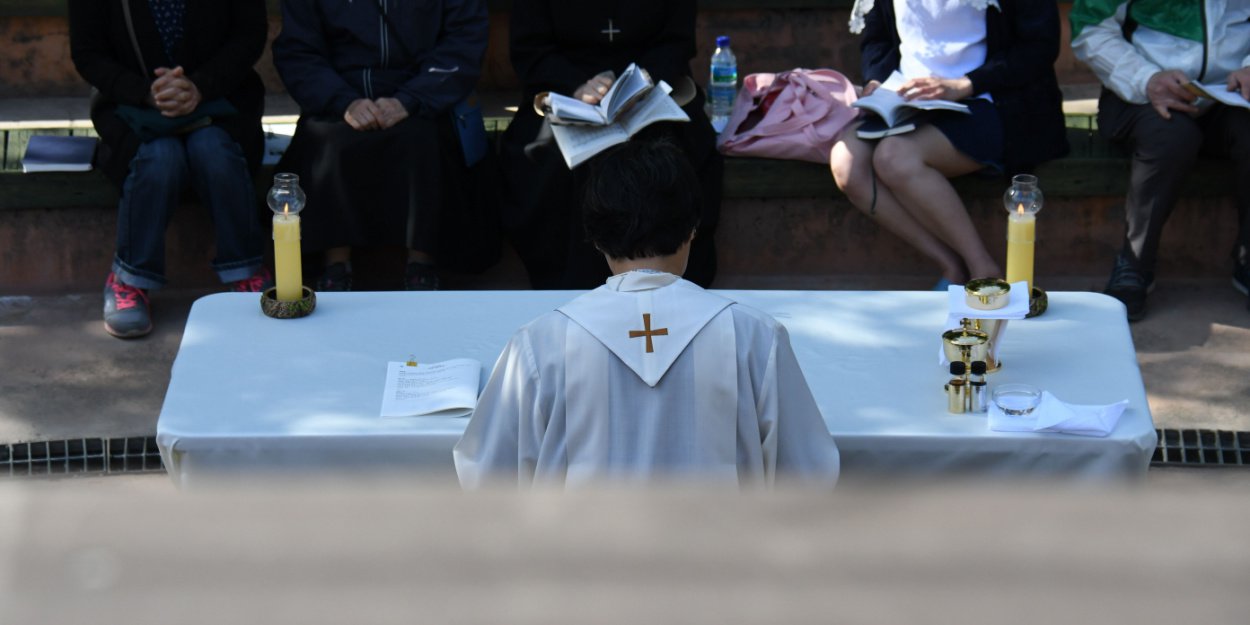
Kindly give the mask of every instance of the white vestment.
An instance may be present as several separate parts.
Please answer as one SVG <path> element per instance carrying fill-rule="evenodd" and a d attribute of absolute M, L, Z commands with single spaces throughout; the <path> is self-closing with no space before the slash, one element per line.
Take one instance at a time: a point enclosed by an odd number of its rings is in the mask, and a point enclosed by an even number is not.
<path fill-rule="evenodd" d="M 669 273 L 631 272 L 611 277 L 605 285 L 524 326 L 514 335 L 497 362 L 465 433 L 453 452 L 461 486 L 473 488 L 501 480 L 516 481 L 520 486 L 682 480 L 764 487 L 789 480 L 834 486 L 839 472 L 839 454 L 795 358 L 785 328 L 766 314 L 708 292 Z"/>

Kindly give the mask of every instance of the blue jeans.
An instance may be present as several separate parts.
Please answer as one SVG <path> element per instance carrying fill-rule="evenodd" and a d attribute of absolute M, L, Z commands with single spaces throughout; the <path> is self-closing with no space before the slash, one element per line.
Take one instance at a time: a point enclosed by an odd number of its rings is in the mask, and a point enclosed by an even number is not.
<path fill-rule="evenodd" d="M 208 125 L 185 135 L 162 138 L 141 144 L 130 164 L 130 171 L 124 182 L 119 207 L 116 254 L 112 269 L 121 282 L 138 288 L 157 289 L 165 284 L 165 241 L 168 222 L 189 179 L 202 203 L 208 207 L 214 226 L 216 254 L 211 266 L 223 282 L 245 279 L 253 275 L 262 265 L 263 236 L 256 209 L 256 198 L 248 164 L 238 144 L 223 129 Z"/>

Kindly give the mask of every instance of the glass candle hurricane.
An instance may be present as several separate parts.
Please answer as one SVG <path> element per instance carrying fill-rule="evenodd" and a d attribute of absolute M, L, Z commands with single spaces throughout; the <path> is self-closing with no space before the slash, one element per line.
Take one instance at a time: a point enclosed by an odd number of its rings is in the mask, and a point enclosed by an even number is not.
<path fill-rule="evenodd" d="M 274 184 L 267 196 L 267 203 L 273 214 L 273 235 L 275 254 L 275 274 L 276 298 L 280 301 L 298 301 L 303 295 L 300 243 L 300 214 L 305 204 L 305 195 L 299 184 L 299 176 L 289 173 L 279 173 L 274 176 Z"/>
<path fill-rule="evenodd" d="M 1007 234 L 1007 257 L 1006 278 L 1009 283 L 1026 282 L 1030 294 L 1033 286 L 1034 260 L 1036 225 L 1036 215 L 1042 208 L 1044 199 L 1036 176 L 1025 174 L 1013 176 L 1011 187 L 1004 193 L 1004 205 L 1009 215 Z"/>

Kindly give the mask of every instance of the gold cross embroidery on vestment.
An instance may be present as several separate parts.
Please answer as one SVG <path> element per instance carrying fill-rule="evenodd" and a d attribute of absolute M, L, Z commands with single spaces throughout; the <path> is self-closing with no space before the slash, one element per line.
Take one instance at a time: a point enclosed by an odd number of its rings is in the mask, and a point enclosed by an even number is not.
<path fill-rule="evenodd" d="M 653 346 L 652 337 L 657 336 L 664 336 L 668 335 L 668 328 L 651 329 L 651 315 L 644 312 L 643 317 L 644 330 L 633 330 L 629 331 L 629 338 L 636 338 L 645 337 L 646 341 L 645 350 L 648 353 L 653 353 Z"/>

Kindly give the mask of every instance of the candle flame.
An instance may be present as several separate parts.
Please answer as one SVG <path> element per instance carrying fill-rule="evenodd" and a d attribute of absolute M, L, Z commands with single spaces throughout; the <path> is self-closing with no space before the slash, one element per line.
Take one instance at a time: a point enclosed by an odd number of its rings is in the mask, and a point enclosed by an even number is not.
<path fill-rule="evenodd" d="M 284 203 L 283 210 L 284 217 L 285 216 L 289 215 L 289 203 Z"/>
<path fill-rule="evenodd" d="M 1018 203 L 1017 210 L 1017 215 L 1022 216 L 1023 216 L 1025 211 L 1022 203 Z"/>

